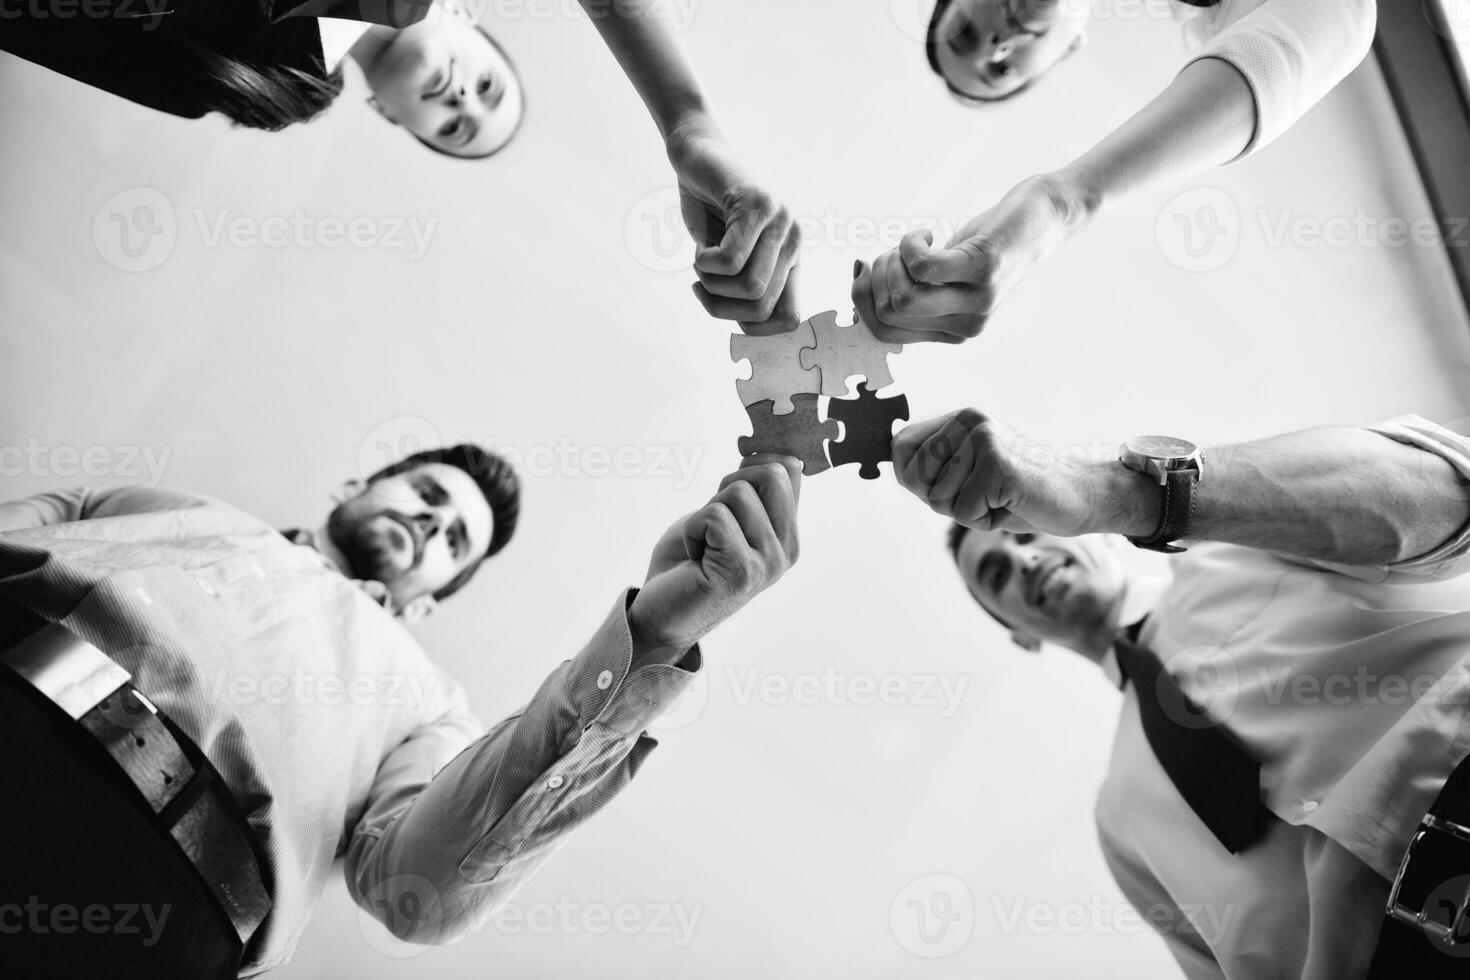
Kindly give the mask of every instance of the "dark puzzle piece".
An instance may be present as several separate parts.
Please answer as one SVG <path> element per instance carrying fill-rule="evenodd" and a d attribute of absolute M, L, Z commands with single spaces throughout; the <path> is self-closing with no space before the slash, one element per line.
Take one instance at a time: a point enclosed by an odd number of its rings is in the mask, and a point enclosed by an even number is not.
<path fill-rule="evenodd" d="M 892 460 L 893 422 L 909 419 L 909 407 L 905 396 L 881 398 L 866 383 L 860 386 L 858 398 L 852 399 L 831 399 L 828 405 L 829 421 L 842 421 L 845 430 L 843 440 L 832 442 L 830 449 L 831 465 L 838 466 L 855 462 L 861 464 L 859 476 L 866 480 L 878 479 L 881 474 L 878 463 Z"/>
<path fill-rule="evenodd" d="M 795 457 L 803 461 L 803 475 L 811 476 L 831 468 L 823 444 L 825 440 L 836 439 L 840 430 L 835 421 L 819 421 L 818 394 L 794 394 L 791 399 L 795 410 L 785 415 L 773 415 L 774 402 L 768 398 L 745 407 L 755 434 L 739 438 L 738 447 L 742 457 L 761 453 L 773 453 Z"/>

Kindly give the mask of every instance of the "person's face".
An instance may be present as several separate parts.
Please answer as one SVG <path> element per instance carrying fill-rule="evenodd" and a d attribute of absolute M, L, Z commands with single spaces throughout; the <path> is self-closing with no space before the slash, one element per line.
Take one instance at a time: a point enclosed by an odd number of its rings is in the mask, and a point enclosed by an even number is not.
<path fill-rule="evenodd" d="M 971 530 L 964 535 L 956 555 L 957 567 L 970 593 L 980 605 L 1011 626 L 1019 638 L 1053 642 L 1084 653 L 1093 648 L 1096 640 L 1110 630 L 1125 591 L 1127 573 L 1106 542 L 1096 536 L 1062 538 L 1043 533 L 1029 534 Z"/>
<path fill-rule="evenodd" d="M 941 73 L 952 88 L 973 98 L 1001 99 L 1045 73 L 1080 44 L 1089 13 L 1088 0 L 954 0 L 938 21 L 935 40 L 935 56 Z"/>
<path fill-rule="evenodd" d="M 395 610 L 402 610 L 409 602 L 437 591 L 484 555 L 490 543 L 493 520 L 489 504 L 473 479 L 460 468 L 431 462 L 375 481 L 331 511 L 327 532 L 348 563 L 353 578 L 381 581 L 387 588 Z"/>
<path fill-rule="evenodd" d="M 516 132 L 523 110 L 523 95 L 519 79 L 509 62 L 476 27 L 471 16 L 436 3 L 431 8 L 425 22 L 390 34 L 369 49 L 361 63 L 367 83 L 373 91 L 376 107 L 384 116 L 439 149 L 451 154 L 472 157 L 484 156 L 506 144 Z"/>

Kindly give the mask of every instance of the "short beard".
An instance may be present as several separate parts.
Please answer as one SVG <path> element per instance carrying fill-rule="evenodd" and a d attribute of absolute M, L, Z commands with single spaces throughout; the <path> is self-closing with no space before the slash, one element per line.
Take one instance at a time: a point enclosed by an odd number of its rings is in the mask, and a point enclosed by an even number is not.
<path fill-rule="evenodd" d="M 398 576 L 388 560 L 388 551 L 381 541 L 369 531 L 365 522 L 356 522 L 348 515 L 345 504 L 337 507 L 330 513 L 327 525 L 327 534 L 348 565 L 346 570 L 353 579 L 378 581 L 388 587 Z"/>

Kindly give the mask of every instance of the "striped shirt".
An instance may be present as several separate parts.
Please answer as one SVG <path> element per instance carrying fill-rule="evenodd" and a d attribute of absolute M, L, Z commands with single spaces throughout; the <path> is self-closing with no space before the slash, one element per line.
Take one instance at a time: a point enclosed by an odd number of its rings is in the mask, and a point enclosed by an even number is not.
<path fill-rule="evenodd" d="M 463 691 L 393 618 L 312 549 L 295 545 L 263 522 L 210 498 L 158 489 L 125 488 L 46 495 L 1 507 L 0 544 L 0 599 L 65 627 L 105 652 L 133 675 L 133 683 L 195 740 L 223 775 L 267 855 L 274 907 L 246 953 L 242 976 L 259 974 L 288 960 L 337 858 L 344 858 L 348 888 L 355 900 L 402 940 L 430 943 L 446 942 L 471 932 L 579 826 L 626 786 L 656 744 L 643 730 L 684 691 L 694 672 L 666 665 L 631 667 L 632 645 L 625 611 L 633 593 L 625 591 L 581 652 L 552 671 L 526 706 L 488 731 L 471 713 Z M 700 667 L 697 649 L 685 662 Z"/>

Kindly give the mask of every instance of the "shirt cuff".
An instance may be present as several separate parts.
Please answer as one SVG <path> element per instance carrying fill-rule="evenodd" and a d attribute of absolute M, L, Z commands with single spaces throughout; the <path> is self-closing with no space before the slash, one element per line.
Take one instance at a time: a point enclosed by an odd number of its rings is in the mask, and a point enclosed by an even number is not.
<path fill-rule="evenodd" d="M 1460 499 L 1470 501 L 1470 439 L 1415 415 L 1406 415 L 1367 429 L 1439 457 L 1454 467 L 1459 476 L 1458 487 Z M 1447 577 L 1464 572 L 1466 559 L 1470 552 L 1470 520 L 1438 546 L 1422 555 L 1386 565 L 1387 570 L 1436 577 Z"/>
<path fill-rule="evenodd" d="M 702 652 L 696 644 L 677 665 L 647 664 L 630 673 L 633 653 L 631 632 L 627 611 L 637 589 L 628 589 L 623 592 L 597 632 L 572 665 L 568 675 L 569 699 L 576 708 L 583 731 L 595 722 L 617 735 L 630 736 L 643 732 L 653 720 L 673 706 L 703 668 Z"/>

